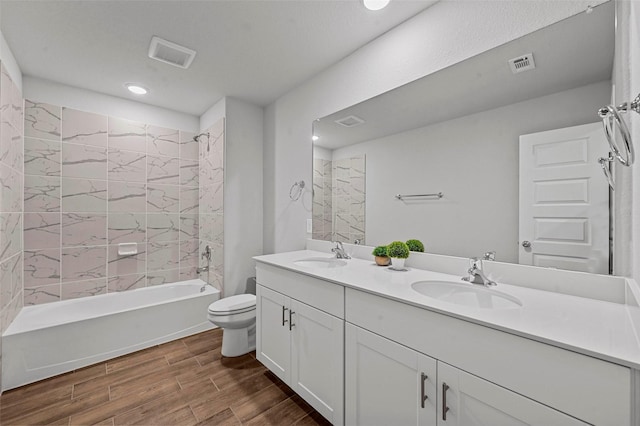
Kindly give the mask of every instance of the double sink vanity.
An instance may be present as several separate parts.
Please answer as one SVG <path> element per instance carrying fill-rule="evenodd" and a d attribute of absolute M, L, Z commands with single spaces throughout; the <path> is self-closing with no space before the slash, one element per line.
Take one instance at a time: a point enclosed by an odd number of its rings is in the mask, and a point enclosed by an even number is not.
<path fill-rule="evenodd" d="M 412 253 L 405 272 L 375 265 L 370 256 L 370 248 L 356 247 L 353 259 L 337 259 L 319 243 L 312 249 L 257 257 L 257 358 L 333 424 L 366 425 L 582 425 L 638 425 L 640 420 L 640 345 L 636 328 L 640 326 L 637 283 L 621 278 L 486 262 L 484 268 L 497 285 L 489 287 L 464 282 L 468 259 Z"/>

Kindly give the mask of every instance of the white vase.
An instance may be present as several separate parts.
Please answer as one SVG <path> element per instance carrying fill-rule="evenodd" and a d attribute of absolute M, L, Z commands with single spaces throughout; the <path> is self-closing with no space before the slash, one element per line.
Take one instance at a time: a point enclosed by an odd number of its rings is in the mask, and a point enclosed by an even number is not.
<path fill-rule="evenodd" d="M 398 258 L 394 257 L 393 256 L 392 261 L 391 269 L 400 270 L 404 270 L 405 268 L 405 263 L 406 259 L 404 258 Z"/>

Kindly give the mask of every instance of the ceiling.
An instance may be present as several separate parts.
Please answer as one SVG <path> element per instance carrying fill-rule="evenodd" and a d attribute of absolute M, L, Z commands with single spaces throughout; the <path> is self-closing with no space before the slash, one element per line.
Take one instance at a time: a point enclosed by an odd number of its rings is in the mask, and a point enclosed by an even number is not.
<path fill-rule="evenodd" d="M 216 0 L 148 1 L 0 0 L 1 30 L 24 75 L 45 79 L 102 93 L 130 99 L 198 116 L 224 96 L 232 96 L 263 107 L 374 39 L 433 4 L 435 0 L 393 0 L 387 8 L 376 12 L 366 10 L 359 0 L 296 0 L 282 1 Z M 193 65 L 185 70 L 147 58 L 150 39 L 155 35 L 197 51 Z M 123 85 L 128 82 L 137 82 L 151 90 L 143 99 L 129 94 Z"/>
<path fill-rule="evenodd" d="M 378 138 L 534 98 L 611 79 L 614 55 L 614 2 L 610 1 L 595 7 L 592 13 L 581 13 L 403 86 L 323 118 L 314 123 L 314 134 L 320 138 L 313 145 L 329 149 L 334 149 Z M 516 74 L 511 73 L 507 60 L 533 52 L 536 69 Z M 366 123 L 346 129 L 334 121 L 351 115 L 364 119 Z"/>

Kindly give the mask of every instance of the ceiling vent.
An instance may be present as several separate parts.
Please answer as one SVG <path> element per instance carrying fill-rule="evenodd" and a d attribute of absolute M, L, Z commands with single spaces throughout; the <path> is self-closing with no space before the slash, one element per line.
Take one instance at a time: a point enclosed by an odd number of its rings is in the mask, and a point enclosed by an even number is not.
<path fill-rule="evenodd" d="M 364 123 L 365 121 L 362 119 L 356 116 L 352 115 L 345 117 L 334 121 L 338 124 L 348 128 L 355 127 Z"/>
<path fill-rule="evenodd" d="M 197 52 L 195 51 L 158 37 L 154 36 L 151 41 L 148 54 L 150 58 L 185 69 L 190 66 Z"/>
<path fill-rule="evenodd" d="M 535 64 L 532 52 L 513 59 L 508 61 L 510 67 L 513 74 L 524 72 L 535 68 Z"/>

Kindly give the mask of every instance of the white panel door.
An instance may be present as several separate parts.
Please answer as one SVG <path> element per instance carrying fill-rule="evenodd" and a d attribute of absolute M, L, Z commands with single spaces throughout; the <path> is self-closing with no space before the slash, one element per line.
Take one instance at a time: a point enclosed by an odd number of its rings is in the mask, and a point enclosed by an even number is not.
<path fill-rule="evenodd" d="M 256 299 L 256 313 L 257 317 L 256 328 L 256 356 L 259 361 L 286 383 L 290 383 L 291 365 L 289 318 L 289 309 L 290 299 L 279 293 L 257 284 Z"/>
<path fill-rule="evenodd" d="M 492 383 L 479 378 L 442 362 L 438 362 L 438 389 L 440 393 L 437 416 L 439 426 L 520 426 L 531 425 L 546 426 L 583 425 L 587 424 Z"/>
<path fill-rule="evenodd" d="M 291 388 L 334 425 L 342 425 L 344 421 L 343 377 L 344 371 L 344 321 L 338 318 L 293 299 L 290 306 L 292 315 L 291 328 Z"/>
<path fill-rule="evenodd" d="M 397 425 L 402 426 L 411 426 L 416 425 L 427 426 L 436 425 L 436 407 L 437 403 L 436 386 L 436 364 L 435 360 L 399 344 L 355 326 L 347 323 L 345 345 L 345 421 L 346 425 L 379 426 Z"/>
<path fill-rule="evenodd" d="M 609 192 L 607 183 L 597 159 L 606 152 L 607 145 L 600 122 L 520 136 L 519 235 L 519 263 L 531 265 L 605 274 L 609 272 Z"/>

